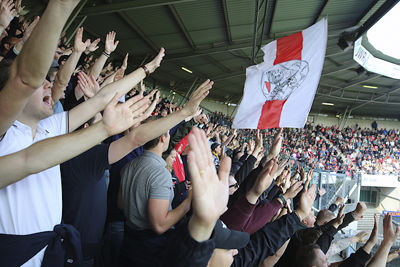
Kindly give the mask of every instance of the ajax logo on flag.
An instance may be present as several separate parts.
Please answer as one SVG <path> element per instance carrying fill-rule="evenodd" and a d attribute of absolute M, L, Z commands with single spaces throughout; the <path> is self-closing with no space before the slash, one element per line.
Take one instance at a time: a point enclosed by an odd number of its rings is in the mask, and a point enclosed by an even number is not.
<path fill-rule="evenodd" d="M 266 101 L 281 100 L 285 100 L 291 95 L 293 91 L 299 87 L 306 78 L 308 74 L 309 70 L 309 65 L 307 61 L 303 60 L 290 60 L 292 61 L 283 62 L 274 66 L 270 70 L 263 72 L 261 83 L 261 88 L 263 93 L 266 98 Z"/>

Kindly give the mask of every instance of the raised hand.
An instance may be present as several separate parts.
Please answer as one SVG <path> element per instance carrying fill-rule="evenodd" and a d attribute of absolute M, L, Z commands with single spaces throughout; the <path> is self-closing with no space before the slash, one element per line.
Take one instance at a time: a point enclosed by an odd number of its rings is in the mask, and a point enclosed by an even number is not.
<path fill-rule="evenodd" d="M 90 75 L 90 77 L 83 72 L 80 72 L 78 75 L 78 84 L 80 88 L 86 97 L 89 98 L 93 97 L 100 89 L 100 87 L 98 83 L 95 79 L 93 75 Z"/>
<path fill-rule="evenodd" d="M 90 40 L 88 39 L 84 42 L 82 41 L 83 31 L 84 31 L 83 27 L 80 27 L 77 31 L 75 36 L 74 45 L 74 51 L 79 53 L 83 53 L 87 48 L 90 44 Z"/>
<path fill-rule="evenodd" d="M 305 184 L 305 188 L 309 188 L 308 187 L 312 179 L 313 175 L 313 169 L 310 169 L 307 174 L 307 178 Z"/>
<path fill-rule="evenodd" d="M 312 208 L 314 201 L 316 197 L 316 186 L 314 183 L 309 189 L 304 191 L 301 195 L 300 199 L 300 203 L 299 207 L 295 211 L 299 217 L 300 221 L 301 220 L 307 217 L 309 214 Z"/>
<path fill-rule="evenodd" d="M 176 155 L 177 153 L 175 149 L 173 149 L 170 153 L 166 159 L 167 166 L 168 168 L 166 169 L 172 170 L 172 167 L 176 159 Z"/>
<path fill-rule="evenodd" d="M 229 191 L 229 187 L 228 178 L 231 165 L 231 161 L 229 157 L 224 157 L 220 164 L 218 175 L 217 175 L 208 141 L 204 132 L 196 127 L 194 127 L 188 138 L 190 149 L 188 156 L 189 171 L 191 176 L 193 195 L 192 205 L 193 209 L 193 214 L 189 223 L 189 231 L 193 238 L 198 241 L 202 241 L 208 239 L 216 222 L 225 210 L 228 201 Z"/>
<path fill-rule="evenodd" d="M 39 15 L 38 17 L 37 15 L 32 22 L 27 26 L 24 32 L 23 37 L 21 41 L 26 42 L 30 36 L 32 32 L 38 23 L 40 19 Z"/>
<path fill-rule="evenodd" d="M 151 116 L 152 113 L 156 107 L 157 104 L 160 97 L 160 92 L 156 90 L 155 90 L 144 98 L 146 98 L 152 99 L 151 98 L 154 96 L 154 98 L 152 102 L 146 110 L 143 115 L 144 117 L 144 119 L 146 119 Z"/>
<path fill-rule="evenodd" d="M 145 65 L 149 72 L 152 73 L 160 66 L 162 60 L 165 55 L 165 49 L 163 48 L 161 48 L 157 56 L 150 62 Z"/>
<path fill-rule="evenodd" d="M 392 221 L 392 216 L 389 214 L 385 214 L 385 216 L 383 220 L 383 234 L 384 240 L 382 241 L 391 245 L 396 241 L 400 233 L 400 229 L 399 226 L 396 226 L 396 230 L 395 231 L 393 230 Z"/>
<path fill-rule="evenodd" d="M 286 200 L 294 198 L 302 189 L 303 187 L 301 181 L 294 183 L 285 193 L 283 196 Z"/>
<path fill-rule="evenodd" d="M 363 218 L 363 213 L 366 211 L 367 207 L 365 203 L 363 202 L 358 202 L 356 208 L 352 213 L 355 221 L 357 221 Z"/>
<path fill-rule="evenodd" d="M 372 249 L 378 241 L 378 218 L 376 214 L 374 216 L 374 226 L 371 232 L 371 234 L 368 240 L 364 246 L 363 245 L 363 249 L 369 254 L 370 253 Z"/>
<path fill-rule="evenodd" d="M 281 186 L 286 180 L 286 179 L 288 172 L 287 170 L 283 170 L 279 176 L 277 177 L 276 181 L 276 185 Z M 279 170 L 279 164 L 278 166 L 277 173 Z M 275 175 L 276 177 L 276 174 Z"/>
<path fill-rule="evenodd" d="M 255 204 L 260 195 L 269 187 L 272 182 L 274 174 L 278 167 L 275 160 L 270 160 L 272 161 L 269 161 L 261 172 L 258 176 L 256 181 L 253 186 L 247 194 L 246 197 L 249 202 L 250 203 Z"/>
<path fill-rule="evenodd" d="M 13 17 L 16 16 L 17 12 L 16 8 L 15 10 L 15 5 L 13 1 L 14 0 L 4 0 L 1 2 L 0 17 L 0 28 L 2 28 L 4 29 L 8 27 Z"/>
<path fill-rule="evenodd" d="M 128 65 L 128 63 L 129 53 L 127 53 L 124 58 L 123 63 L 121 67 L 121 69 L 126 70 Z"/>
<path fill-rule="evenodd" d="M 150 102 L 149 98 L 143 98 L 140 96 L 136 96 L 121 104 L 118 103 L 120 97 L 117 92 L 112 101 L 106 106 L 103 117 L 102 121 L 106 129 L 107 133 L 111 136 L 119 133 L 124 131 L 134 125 L 144 120 L 143 114 L 146 110 Z"/>
<path fill-rule="evenodd" d="M 344 198 L 343 198 L 340 196 L 338 196 L 335 201 L 336 206 L 337 205 L 344 204 L 345 201 Z"/>
<path fill-rule="evenodd" d="M 290 178 L 291 174 L 289 170 L 286 171 L 286 176 L 284 178 L 282 186 L 282 191 L 285 192 L 286 192 L 286 190 L 290 187 L 291 183 L 291 182 Z"/>
<path fill-rule="evenodd" d="M 255 148 L 255 141 L 252 139 L 250 139 L 248 143 L 248 150 L 249 148 L 248 154 L 252 154 Z"/>
<path fill-rule="evenodd" d="M 119 41 L 115 41 L 116 33 L 117 32 L 112 31 L 107 34 L 105 44 L 105 52 L 108 54 L 110 54 L 115 51 L 119 43 Z"/>
<path fill-rule="evenodd" d="M 263 147 L 263 140 L 262 135 L 260 131 L 261 130 L 257 130 L 256 137 L 255 146 L 255 150 L 253 151 L 255 151 L 257 155 Z"/>
<path fill-rule="evenodd" d="M 140 85 L 140 89 L 139 94 L 143 96 L 145 91 L 146 91 L 146 88 L 144 84 L 143 80 L 141 80 Z"/>
<path fill-rule="evenodd" d="M 85 54 L 88 54 L 97 50 L 99 47 L 98 45 L 101 39 L 99 38 L 97 38 L 97 39 L 90 43 L 87 47 L 85 51 Z"/>
<path fill-rule="evenodd" d="M 344 216 L 345 216 L 344 211 L 344 209 L 346 205 L 343 205 L 339 210 L 338 214 L 332 225 L 334 227 L 337 229 L 343 222 Z"/>
<path fill-rule="evenodd" d="M 366 231 L 362 231 L 358 233 L 352 238 L 354 243 L 359 243 L 368 241 L 367 240 L 367 236 L 370 234 Z"/>
<path fill-rule="evenodd" d="M 322 188 L 318 189 L 318 193 L 321 197 L 322 196 L 326 194 L 326 189 L 325 188 Z"/>
<path fill-rule="evenodd" d="M 194 91 L 189 100 L 185 105 L 183 109 L 187 116 L 194 116 L 198 110 L 201 102 L 208 94 L 214 83 L 208 79 L 204 82 Z"/>
<path fill-rule="evenodd" d="M 22 6 L 22 0 L 16 0 L 15 7 L 17 14 L 16 16 L 21 15 L 21 12 L 24 10 L 25 6 Z"/>
<path fill-rule="evenodd" d="M 281 150 L 282 144 L 282 134 L 283 128 L 280 128 L 276 134 L 275 135 L 273 143 L 268 154 L 269 154 L 268 157 L 273 158 L 278 156 Z"/>
<path fill-rule="evenodd" d="M 397 249 L 389 253 L 387 259 L 387 263 L 391 262 L 394 259 L 398 258 L 400 252 L 400 248 L 398 249 Z"/>
<path fill-rule="evenodd" d="M 281 175 L 283 172 L 285 168 L 289 162 L 289 158 L 285 158 L 287 159 L 282 159 L 279 163 L 277 171 L 274 178 L 275 178 Z"/>

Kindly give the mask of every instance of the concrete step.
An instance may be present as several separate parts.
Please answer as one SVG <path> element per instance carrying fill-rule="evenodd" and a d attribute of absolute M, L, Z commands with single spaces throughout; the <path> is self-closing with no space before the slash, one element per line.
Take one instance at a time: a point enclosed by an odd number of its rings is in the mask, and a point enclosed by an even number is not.
<path fill-rule="evenodd" d="M 365 230 L 369 231 L 372 230 L 374 223 L 374 214 L 379 214 L 379 212 L 377 209 L 373 208 L 367 208 L 367 209 L 363 216 L 363 219 L 362 219 L 358 221 L 357 230 Z"/>

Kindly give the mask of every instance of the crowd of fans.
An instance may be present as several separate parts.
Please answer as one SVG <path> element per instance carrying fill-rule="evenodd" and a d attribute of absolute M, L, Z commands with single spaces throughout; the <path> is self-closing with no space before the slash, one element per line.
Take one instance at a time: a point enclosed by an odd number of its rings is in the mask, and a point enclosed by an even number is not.
<path fill-rule="evenodd" d="M 335 126 L 329 127 L 323 127 L 319 125 L 314 126 L 307 124 L 304 129 L 288 129 L 283 133 L 285 138 L 283 145 L 283 151 L 287 156 L 296 161 L 301 162 L 307 166 L 312 166 L 321 171 L 328 171 L 344 173 L 348 176 L 353 176 L 357 173 L 362 173 L 374 175 L 400 175 L 400 164 L 399 160 L 400 154 L 399 130 L 373 129 L 362 129 L 357 126 L 353 128 L 348 127 L 342 130 Z M 218 113 L 210 113 L 211 121 L 218 125 L 225 125 L 220 132 L 227 133 L 231 125 L 229 118 Z M 254 131 L 250 130 L 239 130 L 237 137 L 233 140 L 235 145 L 240 145 L 244 144 L 254 137 Z M 267 145 L 271 143 L 271 137 L 273 134 L 271 130 L 264 130 L 263 132 Z M 227 124 L 223 124 L 217 123 L 224 120 L 227 121 Z"/>
<path fill-rule="evenodd" d="M 377 217 L 369 238 L 365 240 L 367 233 L 360 233 L 345 242 L 332 242 L 337 232 L 362 217 L 366 207 L 361 201 L 354 210 L 344 214 L 344 199 L 339 197 L 328 207 L 315 214 L 312 207 L 317 195 L 316 184 L 311 185 L 313 170 L 294 163 L 304 161 L 306 166 L 332 168 L 343 165 L 331 144 L 335 143 L 344 154 L 352 151 L 354 161 L 372 154 L 376 157 L 396 156 L 396 132 L 385 133 L 357 132 L 307 127 L 303 130 L 277 129 L 261 131 L 230 129 L 231 119 L 218 113 L 208 117 L 198 107 L 212 88 L 214 82 L 207 80 L 198 87 L 184 106 L 178 106 L 155 90 L 148 92 L 143 81 L 161 65 L 165 53 L 164 49 L 150 62 L 127 74 L 128 54 L 118 68 L 106 63 L 118 45 L 115 32 L 108 33 L 102 48 L 99 40 L 82 40 L 84 28 L 78 29 L 72 45 L 65 44 L 62 29 L 79 0 L 50 0 L 42 16 L 26 20 L 20 1 L 2 0 L 0 18 L 2 58 L 0 64 L 0 253 L 3 266 L 183 266 L 223 267 L 234 266 L 328 266 L 328 256 L 345 249 L 351 242 L 364 243 L 353 255 L 333 266 L 382 266 L 398 256 L 398 251 L 389 252 L 400 231 L 393 229 L 391 214 L 383 218 L 383 240 L 374 256 L 370 254 L 378 239 Z M 383 139 L 386 133 L 392 137 L 387 144 Z M 100 48 L 102 53 L 92 54 Z"/>

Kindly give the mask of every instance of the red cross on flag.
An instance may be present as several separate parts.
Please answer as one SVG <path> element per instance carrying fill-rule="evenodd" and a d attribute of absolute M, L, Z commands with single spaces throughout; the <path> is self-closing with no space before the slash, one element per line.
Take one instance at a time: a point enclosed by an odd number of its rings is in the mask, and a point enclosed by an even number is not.
<path fill-rule="evenodd" d="M 302 128 L 305 124 L 317 89 L 323 66 L 326 48 L 328 27 L 327 19 L 323 18 L 317 23 L 304 30 L 274 41 L 268 44 L 262 48 L 264 55 L 264 62 L 257 65 L 251 66 L 246 69 L 246 79 L 243 98 L 233 122 L 233 128 L 267 129 L 281 127 Z"/>

